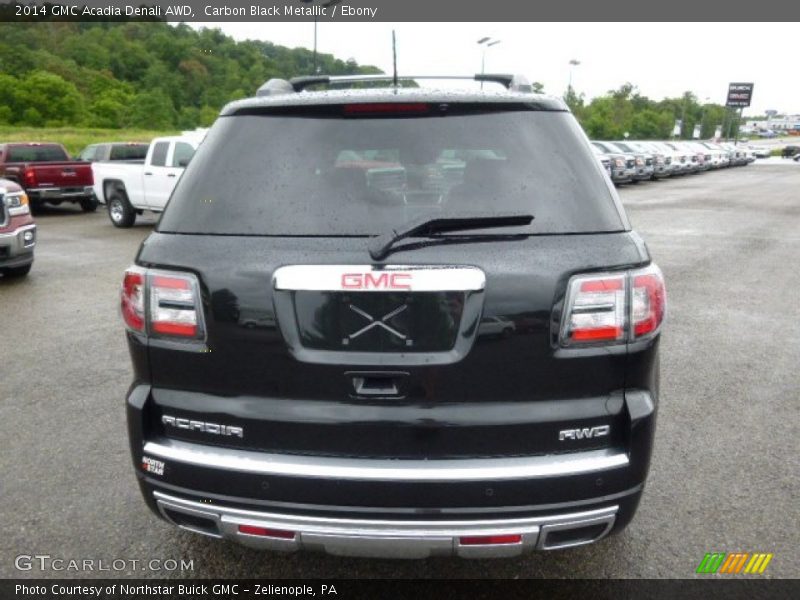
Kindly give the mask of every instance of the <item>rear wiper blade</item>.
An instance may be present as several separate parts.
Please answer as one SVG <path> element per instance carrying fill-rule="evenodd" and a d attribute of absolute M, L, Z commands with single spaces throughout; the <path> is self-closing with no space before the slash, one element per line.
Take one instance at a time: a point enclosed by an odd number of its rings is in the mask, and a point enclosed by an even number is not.
<path fill-rule="evenodd" d="M 511 227 L 529 225 L 534 219 L 534 215 L 518 212 L 499 213 L 485 212 L 463 212 L 444 217 L 424 217 L 411 221 L 396 229 L 371 239 L 368 248 L 371 257 L 375 260 L 382 260 L 390 254 L 393 246 L 400 240 L 417 235 L 428 235 L 436 233 L 474 229 Z"/>

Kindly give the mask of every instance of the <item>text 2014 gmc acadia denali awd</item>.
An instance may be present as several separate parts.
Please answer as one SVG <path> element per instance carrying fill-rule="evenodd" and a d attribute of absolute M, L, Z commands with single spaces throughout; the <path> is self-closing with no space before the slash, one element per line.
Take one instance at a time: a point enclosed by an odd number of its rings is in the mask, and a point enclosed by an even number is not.
<path fill-rule="evenodd" d="M 344 555 L 410 557 L 451 554 L 467 557 L 513 556 L 531 549 L 552 549 L 592 542 L 627 526 L 637 507 L 648 471 L 657 409 L 659 333 L 665 311 L 664 281 L 640 237 L 632 231 L 622 206 L 577 123 L 560 100 L 521 91 L 510 77 L 486 76 L 509 86 L 509 90 L 454 92 L 420 88 L 302 91 L 307 85 L 336 82 L 325 77 L 267 82 L 257 97 L 227 105 L 188 167 L 159 222 L 124 277 L 121 303 L 135 375 L 127 399 L 130 444 L 142 494 L 153 512 L 183 529 L 273 550 L 316 549 Z"/>

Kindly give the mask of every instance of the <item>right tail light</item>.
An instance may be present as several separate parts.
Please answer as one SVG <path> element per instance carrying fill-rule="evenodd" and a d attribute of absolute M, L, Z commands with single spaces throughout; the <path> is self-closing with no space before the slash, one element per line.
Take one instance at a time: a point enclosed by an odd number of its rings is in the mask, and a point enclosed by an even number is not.
<path fill-rule="evenodd" d="M 565 346 L 577 346 L 591 344 L 618 344 L 652 337 L 658 333 L 666 315 L 666 291 L 662 273 L 654 263 L 644 268 L 616 273 L 577 275 L 571 278 L 568 287 L 560 334 L 560 343 Z"/>

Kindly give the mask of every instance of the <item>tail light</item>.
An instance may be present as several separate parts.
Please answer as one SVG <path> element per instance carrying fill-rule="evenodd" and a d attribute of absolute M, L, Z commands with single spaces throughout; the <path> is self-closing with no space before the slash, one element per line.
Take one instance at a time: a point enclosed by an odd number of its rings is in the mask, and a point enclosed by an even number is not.
<path fill-rule="evenodd" d="M 571 346 L 590 344 L 617 344 L 653 336 L 659 331 L 666 312 L 666 294 L 663 277 L 658 267 L 654 264 L 643 269 L 598 275 L 575 275 L 569 283 L 560 338 L 562 345 Z"/>
<path fill-rule="evenodd" d="M 625 166 L 625 162 L 624 159 L 620 158 L 618 158 L 614 160 L 616 167 L 621 168 Z"/>
<path fill-rule="evenodd" d="M 29 167 L 24 170 L 23 174 L 23 178 L 25 187 L 29 188 L 36 187 L 37 183 L 37 179 L 36 174 L 34 169 Z"/>
<path fill-rule="evenodd" d="M 153 270 L 131 267 L 125 274 L 121 294 L 121 312 L 126 325 L 130 330 L 159 337 L 194 339 L 204 338 L 204 331 L 198 281 L 195 274 Z"/>
<path fill-rule="evenodd" d="M 635 160 L 636 165 L 638 166 L 642 166 L 644 163 L 643 159 L 640 157 L 636 157 Z"/>
<path fill-rule="evenodd" d="M 664 318 L 666 310 L 666 292 L 662 273 L 658 267 L 654 264 L 645 269 L 631 272 L 631 320 L 632 338 L 637 339 L 652 334 L 658 330 Z"/>
<path fill-rule="evenodd" d="M 145 323 L 144 312 L 144 307 L 145 271 L 134 267 L 125 272 L 121 293 L 121 313 L 127 327 L 132 331 L 143 332 Z"/>

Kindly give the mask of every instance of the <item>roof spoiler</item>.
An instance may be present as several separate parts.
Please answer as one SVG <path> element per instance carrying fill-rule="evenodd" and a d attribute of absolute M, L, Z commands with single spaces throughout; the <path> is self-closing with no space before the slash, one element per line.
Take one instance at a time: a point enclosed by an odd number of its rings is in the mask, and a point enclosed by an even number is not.
<path fill-rule="evenodd" d="M 260 97 L 301 92 L 307 88 L 316 85 L 347 84 L 365 82 L 379 82 L 384 81 L 393 82 L 401 80 L 408 81 L 420 79 L 463 80 L 498 83 L 510 91 L 523 92 L 533 92 L 533 86 L 524 76 L 508 74 L 478 74 L 470 76 L 459 76 L 449 75 L 437 76 L 433 75 L 399 76 L 395 79 L 394 75 L 388 74 L 371 74 L 367 75 L 348 75 L 336 76 L 320 75 L 296 77 L 289 80 L 274 78 L 269 80 L 259 88 L 256 95 Z"/>

